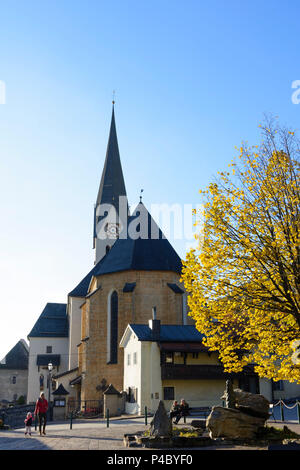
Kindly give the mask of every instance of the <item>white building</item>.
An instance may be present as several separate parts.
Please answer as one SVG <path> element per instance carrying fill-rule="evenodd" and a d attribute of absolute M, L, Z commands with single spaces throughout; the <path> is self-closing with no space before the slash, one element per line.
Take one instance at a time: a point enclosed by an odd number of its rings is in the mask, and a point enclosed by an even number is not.
<path fill-rule="evenodd" d="M 270 402 L 279 398 L 285 399 L 300 396 L 300 385 L 286 381 L 278 383 L 265 379 L 259 378 L 252 367 L 246 367 L 242 373 L 234 374 L 225 374 L 217 352 L 210 352 L 202 343 L 203 336 L 191 325 L 160 325 L 160 320 L 150 320 L 148 325 L 129 324 L 126 329 L 119 345 L 124 348 L 124 390 L 126 390 L 129 398 L 126 404 L 126 412 L 130 414 L 143 414 L 146 406 L 149 412 L 154 412 L 157 408 L 160 400 L 164 401 L 166 409 L 170 408 L 173 400 L 180 401 L 183 397 L 191 407 L 201 407 L 221 405 L 227 379 L 231 377 L 234 387 L 247 391 L 264 395 Z"/>
<path fill-rule="evenodd" d="M 48 365 L 50 362 L 53 366 L 52 375 L 68 369 L 69 361 L 69 350 L 68 321 L 66 309 L 66 304 L 52 303 L 47 303 L 43 311 L 28 336 L 30 344 L 29 351 L 28 376 L 28 386 L 27 403 L 35 402 L 39 396 L 41 391 L 44 391 L 46 399 L 48 399 L 50 390 L 50 398 L 52 399 L 51 393 L 55 390 L 55 382 L 49 382 L 49 376 Z"/>

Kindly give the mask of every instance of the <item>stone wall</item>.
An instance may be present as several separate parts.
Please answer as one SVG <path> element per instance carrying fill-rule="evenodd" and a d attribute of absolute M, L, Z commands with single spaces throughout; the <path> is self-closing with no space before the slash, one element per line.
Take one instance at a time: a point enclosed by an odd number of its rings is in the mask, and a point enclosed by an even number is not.
<path fill-rule="evenodd" d="M 3 400 L 13 401 L 15 397 L 19 398 L 21 396 L 27 397 L 28 379 L 28 369 L 22 370 L 9 369 L 1 368 L 0 371 L 0 401 Z M 13 377 L 15 377 L 15 383 L 14 383 Z"/>
<path fill-rule="evenodd" d="M 183 311 L 182 294 L 176 294 L 168 287 L 167 283 L 175 283 L 183 288 L 178 274 L 170 272 L 144 271 L 127 271 L 125 272 L 104 275 L 98 278 L 95 293 L 88 297 L 82 309 L 82 339 L 88 335 L 89 339 L 82 343 L 79 349 L 79 360 L 80 372 L 84 370 L 86 374 L 82 384 L 82 390 L 81 399 L 86 400 L 92 400 L 101 398 L 96 388 L 104 377 L 108 383 L 113 383 L 118 390 L 123 390 L 123 348 L 118 348 L 118 364 L 107 364 L 107 334 L 108 302 L 109 296 L 113 291 L 117 291 L 118 297 L 118 341 L 119 343 L 128 323 L 147 324 L 152 315 L 152 307 L 157 306 L 157 318 L 161 320 L 161 324 L 183 324 Z M 136 283 L 135 289 L 131 292 L 123 293 L 125 283 Z M 194 324 L 190 318 L 189 323 Z"/>

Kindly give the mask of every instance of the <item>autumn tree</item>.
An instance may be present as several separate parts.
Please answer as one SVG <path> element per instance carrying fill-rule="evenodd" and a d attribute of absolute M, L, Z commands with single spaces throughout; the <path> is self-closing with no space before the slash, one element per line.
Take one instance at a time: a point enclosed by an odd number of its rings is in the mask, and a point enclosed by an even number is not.
<path fill-rule="evenodd" d="M 218 351 L 226 372 L 239 372 L 248 364 L 255 364 L 255 371 L 262 377 L 300 382 L 300 368 L 290 359 L 293 352 L 291 343 L 300 338 L 300 213 L 299 143 L 294 133 L 275 125 L 273 121 L 261 126 L 262 138 L 260 146 L 241 145 L 237 160 L 229 164 L 229 171 L 219 173 L 215 180 L 201 193 L 203 197 L 203 214 L 195 214 L 198 221 L 203 217 L 202 233 L 198 232 L 199 245 L 197 249 L 191 249 L 184 262 L 182 279 L 189 294 L 188 302 L 191 315 L 196 322 L 197 329 L 205 334 L 205 343 L 212 350 Z"/>

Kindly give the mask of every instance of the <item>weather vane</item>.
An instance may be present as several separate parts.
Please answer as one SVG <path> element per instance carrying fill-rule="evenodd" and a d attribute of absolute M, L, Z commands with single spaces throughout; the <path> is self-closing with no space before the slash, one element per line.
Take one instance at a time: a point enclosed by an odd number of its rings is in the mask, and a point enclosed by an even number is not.
<path fill-rule="evenodd" d="M 112 104 L 115 104 L 115 90 L 113 90 L 112 97 Z"/>
<path fill-rule="evenodd" d="M 141 189 L 140 196 L 140 204 L 142 201 L 142 192 L 145 190 Z"/>

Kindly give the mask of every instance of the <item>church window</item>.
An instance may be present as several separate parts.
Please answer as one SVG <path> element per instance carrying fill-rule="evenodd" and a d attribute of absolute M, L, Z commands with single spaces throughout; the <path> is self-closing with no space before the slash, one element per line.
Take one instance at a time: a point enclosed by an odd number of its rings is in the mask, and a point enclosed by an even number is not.
<path fill-rule="evenodd" d="M 137 354 L 135 351 L 133 354 L 133 364 L 137 364 Z"/>
<path fill-rule="evenodd" d="M 108 364 L 116 364 L 118 361 L 118 295 L 115 290 L 111 295 L 108 304 L 108 340 L 107 344 L 108 348 Z"/>
<path fill-rule="evenodd" d="M 52 353 L 52 346 L 46 346 L 46 353 Z"/>
<path fill-rule="evenodd" d="M 110 250 L 110 246 L 108 244 L 106 247 L 106 253 L 107 255 Z"/>
<path fill-rule="evenodd" d="M 16 378 L 17 380 L 16 376 L 12 376 L 11 378 L 11 382 L 12 384 L 16 384 Z"/>

